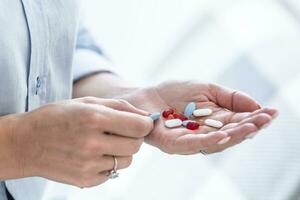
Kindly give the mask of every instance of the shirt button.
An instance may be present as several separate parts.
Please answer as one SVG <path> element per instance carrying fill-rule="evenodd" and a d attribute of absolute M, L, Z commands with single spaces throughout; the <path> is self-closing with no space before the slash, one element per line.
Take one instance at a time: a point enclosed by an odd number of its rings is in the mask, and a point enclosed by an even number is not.
<path fill-rule="evenodd" d="M 39 90 L 41 86 L 41 81 L 39 75 L 36 80 L 36 90 L 35 94 L 38 95 Z"/>

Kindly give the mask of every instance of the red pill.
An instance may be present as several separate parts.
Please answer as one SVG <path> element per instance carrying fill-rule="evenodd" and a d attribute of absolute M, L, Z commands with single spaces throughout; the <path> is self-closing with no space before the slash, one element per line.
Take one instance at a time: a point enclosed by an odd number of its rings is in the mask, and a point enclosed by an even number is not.
<path fill-rule="evenodd" d="M 189 122 L 186 126 L 187 129 L 192 130 L 197 130 L 199 128 L 200 124 L 196 122 Z"/>
<path fill-rule="evenodd" d="M 188 119 L 188 118 L 181 114 L 176 113 L 174 114 L 173 115 L 175 119 L 179 119 L 183 121 L 189 120 Z"/>
<path fill-rule="evenodd" d="M 166 118 L 169 120 L 175 119 L 174 115 L 172 114 L 171 114 Z"/>
<path fill-rule="evenodd" d="M 162 114 L 163 117 L 167 119 L 169 116 L 170 115 L 174 114 L 174 109 L 167 109 L 169 110 L 165 110 Z"/>

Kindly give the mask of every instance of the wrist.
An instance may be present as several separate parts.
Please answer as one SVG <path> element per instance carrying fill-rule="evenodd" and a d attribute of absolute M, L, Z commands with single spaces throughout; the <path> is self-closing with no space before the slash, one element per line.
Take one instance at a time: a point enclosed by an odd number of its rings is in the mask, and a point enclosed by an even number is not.
<path fill-rule="evenodd" d="M 140 88 L 136 88 L 129 90 L 127 90 L 127 93 L 123 94 L 121 98 L 127 101 L 136 107 L 144 110 L 150 112 L 159 112 L 163 109 L 162 108 L 166 107 L 165 102 L 161 98 L 157 91 L 157 89 L 155 86 Z"/>
<path fill-rule="evenodd" d="M 123 99 L 127 101 L 134 106 L 138 108 L 143 109 L 147 111 L 150 111 L 148 106 L 147 105 L 147 101 L 148 103 L 149 99 L 151 88 L 128 88 L 124 90 L 120 93 L 121 95 L 114 97 L 116 98 Z"/>
<path fill-rule="evenodd" d="M 17 115 L 11 115 L 5 116 L 0 118 L 0 128 L 1 126 L 0 137 L 1 147 L 0 158 L 1 162 L 0 167 L 1 168 L 0 173 L 0 178 L 7 179 L 20 178 L 25 177 L 25 175 L 23 165 L 23 159 L 21 159 L 19 155 L 22 150 L 20 146 L 18 145 L 18 141 L 19 133 L 16 132 L 16 124 L 18 123 L 19 117 L 21 115 L 15 114 Z"/>

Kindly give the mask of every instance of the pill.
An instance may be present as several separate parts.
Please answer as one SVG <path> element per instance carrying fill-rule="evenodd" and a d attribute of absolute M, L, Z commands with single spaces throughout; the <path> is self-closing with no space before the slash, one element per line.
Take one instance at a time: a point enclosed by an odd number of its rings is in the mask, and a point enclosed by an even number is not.
<path fill-rule="evenodd" d="M 199 128 L 200 124 L 196 122 L 192 121 L 190 122 L 188 122 L 186 126 L 187 129 L 192 130 L 197 130 Z"/>
<path fill-rule="evenodd" d="M 223 127 L 223 123 L 219 121 L 211 119 L 208 119 L 204 121 L 205 125 L 216 128 L 220 128 Z"/>
<path fill-rule="evenodd" d="M 163 111 L 162 116 L 167 119 L 169 116 L 169 115 L 174 114 L 175 110 L 174 112 L 174 109 L 170 109 Z"/>
<path fill-rule="evenodd" d="M 149 117 L 154 121 L 158 120 L 160 118 L 161 114 L 162 113 L 157 112 L 150 114 L 150 116 Z"/>
<path fill-rule="evenodd" d="M 174 119 L 170 120 L 166 120 L 165 122 L 165 126 L 168 128 L 173 128 L 180 127 L 182 125 L 182 121 L 179 119 Z"/>
<path fill-rule="evenodd" d="M 202 117 L 211 115 L 213 112 L 211 109 L 198 109 L 194 111 L 193 114 L 195 117 Z"/>
<path fill-rule="evenodd" d="M 191 120 L 186 120 L 182 122 L 182 124 L 185 128 L 189 122 L 194 122 Z"/>
<path fill-rule="evenodd" d="M 172 115 L 174 114 L 170 114 L 167 118 L 169 120 L 174 119 L 176 118 Z"/>
<path fill-rule="evenodd" d="M 188 118 L 191 116 L 196 109 L 196 104 L 194 102 L 190 102 L 186 107 L 184 111 L 184 116 L 186 116 Z"/>
<path fill-rule="evenodd" d="M 174 119 L 180 119 L 182 121 L 188 120 L 189 119 L 185 116 L 181 114 L 175 113 L 173 115 Z"/>

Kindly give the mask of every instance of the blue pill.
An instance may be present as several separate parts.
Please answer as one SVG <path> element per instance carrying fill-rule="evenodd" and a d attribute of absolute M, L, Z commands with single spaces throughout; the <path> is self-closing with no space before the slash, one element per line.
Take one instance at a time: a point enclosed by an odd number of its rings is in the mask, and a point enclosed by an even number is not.
<path fill-rule="evenodd" d="M 188 118 L 193 115 L 193 113 L 196 109 L 196 103 L 193 102 L 189 103 L 186 107 L 184 112 L 184 116 L 186 116 Z"/>
<path fill-rule="evenodd" d="M 150 116 L 149 117 L 154 121 L 158 120 L 161 116 L 161 113 L 157 112 L 150 114 Z"/>

